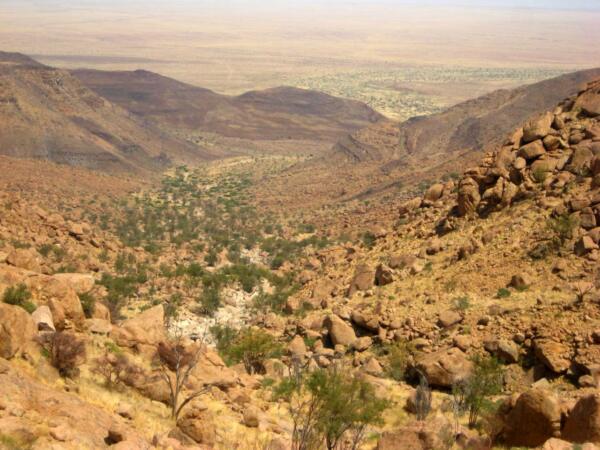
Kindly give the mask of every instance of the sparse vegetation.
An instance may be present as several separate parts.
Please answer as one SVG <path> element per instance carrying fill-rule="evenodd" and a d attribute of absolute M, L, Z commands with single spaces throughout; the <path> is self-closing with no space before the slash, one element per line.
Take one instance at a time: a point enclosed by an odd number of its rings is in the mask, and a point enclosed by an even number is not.
<path fill-rule="evenodd" d="M 3 302 L 12 305 L 19 306 L 27 311 L 27 312 L 32 313 L 38 307 L 32 302 L 30 300 L 32 296 L 31 293 L 25 284 L 21 283 L 20 284 L 6 288 L 3 295 Z"/>
<path fill-rule="evenodd" d="M 475 427 L 477 423 L 482 410 L 489 409 L 493 405 L 490 401 L 490 397 L 501 393 L 503 385 L 503 370 L 501 364 L 494 358 L 477 356 L 472 359 L 474 366 L 473 373 L 465 380 L 455 385 L 452 391 L 455 404 L 455 410 L 459 414 L 468 413 L 468 423 L 470 427 Z"/>
<path fill-rule="evenodd" d="M 289 377 L 281 381 L 274 389 L 275 398 L 284 399 L 287 403 L 293 423 L 292 440 L 292 448 L 296 450 L 314 450 L 325 447 L 329 450 L 340 449 L 344 440 L 348 440 L 352 449 L 358 448 L 363 441 L 370 426 L 383 424 L 383 413 L 388 406 L 388 402 L 377 397 L 372 386 L 366 382 L 350 375 L 345 371 L 334 368 L 329 370 L 321 369 L 308 373 L 298 369 Z"/>
<path fill-rule="evenodd" d="M 51 362 L 54 367 L 58 369 L 59 373 L 63 376 L 69 378 L 73 378 L 79 376 L 79 366 L 85 361 L 86 355 L 86 350 L 84 341 L 72 333 L 62 331 L 54 334 L 50 342 L 50 348 Z"/>

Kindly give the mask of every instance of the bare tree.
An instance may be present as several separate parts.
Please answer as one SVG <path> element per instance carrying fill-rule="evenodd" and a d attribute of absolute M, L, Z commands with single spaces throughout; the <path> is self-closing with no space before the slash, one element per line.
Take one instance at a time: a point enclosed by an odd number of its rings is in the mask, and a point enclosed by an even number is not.
<path fill-rule="evenodd" d="M 169 387 L 169 398 L 171 409 L 171 415 L 173 419 L 177 420 L 183 408 L 196 398 L 207 392 L 208 387 L 193 391 L 183 395 L 183 391 L 193 370 L 199 362 L 206 349 L 203 341 L 186 347 L 183 343 L 180 335 L 172 341 L 159 343 L 157 347 L 156 358 L 162 378 Z"/>
<path fill-rule="evenodd" d="M 417 420 L 425 420 L 431 410 L 432 396 L 431 388 L 429 386 L 426 378 L 422 372 L 418 371 L 419 379 L 419 385 L 416 389 L 416 396 L 415 401 Z"/>

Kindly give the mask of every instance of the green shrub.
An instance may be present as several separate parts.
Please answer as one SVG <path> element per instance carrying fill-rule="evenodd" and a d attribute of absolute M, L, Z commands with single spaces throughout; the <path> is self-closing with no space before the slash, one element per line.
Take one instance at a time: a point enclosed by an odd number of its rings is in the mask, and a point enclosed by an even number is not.
<path fill-rule="evenodd" d="M 27 312 L 32 313 L 38 307 L 30 301 L 32 295 L 25 284 L 21 283 L 14 286 L 8 287 L 5 291 L 3 295 L 3 302 L 9 304 L 13 305 L 18 306 L 26 310 Z"/>
<path fill-rule="evenodd" d="M 83 309 L 84 313 L 87 318 L 91 318 L 94 312 L 96 299 L 91 293 L 87 292 L 88 293 L 82 293 L 78 294 L 79 299 Z"/>
<path fill-rule="evenodd" d="M 282 346 L 277 342 L 273 336 L 259 329 L 248 328 L 240 331 L 230 343 L 230 345 L 222 350 L 222 354 L 226 362 L 230 364 L 243 363 L 246 370 L 249 374 L 260 373 L 264 373 L 264 360 L 282 355 Z"/>
<path fill-rule="evenodd" d="M 292 447 L 304 449 L 323 448 L 330 450 L 341 448 L 346 442 L 350 445 L 346 448 L 359 448 L 365 437 L 366 430 L 370 426 L 383 424 L 383 414 L 389 405 L 388 401 L 378 398 L 372 385 L 361 379 L 351 376 L 347 371 L 318 369 L 310 373 L 306 373 L 299 371 L 288 378 L 283 379 L 274 389 L 275 399 L 283 399 L 287 401 L 293 424 L 292 439 Z"/>
<path fill-rule="evenodd" d="M 511 293 L 507 288 L 499 288 L 497 292 L 496 297 L 500 299 L 506 298 L 510 297 Z"/>
<path fill-rule="evenodd" d="M 221 301 L 220 292 L 217 287 L 209 287 L 205 288 L 198 300 L 199 304 L 197 312 L 202 315 L 213 316 L 215 312 L 219 309 L 221 305 Z"/>
<path fill-rule="evenodd" d="M 469 298 L 467 296 L 463 296 L 455 299 L 454 304 L 455 309 L 459 311 L 466 311 L 471 306 Z"/>
<path fill-rule="evenodd" d="M 474 427 L 477 423 L 480 414 L 483 410 L 491 408 L 493 404 L 490 402 L 489 397 L 500 394 L 503 387 L 503 370 L 501 364 L 494 358 L 477 356 L 472 359 L 474 366 L 472 374 L 465 380 L 453 386 L 453 394 L 456 410 L 462 413 L 468 412 L 469 416 L 468 422 L 470 427 Z"/>
<path fill-rule="evenodd" d="M 374 247 L 376 241 L 376 237 L 373 233 L 369 232 L 366 232 L 362 235 L 361 240 L 363 244 L 366 248 L 371 249 Z"/>
<path fill-rule="evenodd" d="M 404 380 L 409 361 L 410 353 L 410 349 L 407 342 L 400 342 L 390 346 L 387 350 L 388 354 L 386 360 L 387 360 L 386 375 L 397 381 L 402 381 Z"/>
<path fill-rule="evenodd" d="M 562 248 L 570 240 L 574 237 L 574 234 L 579 224 L 576 216 L 566 213 L 559 216 L 551 218 L 547 222 L 547 228 L 550 232 L 552 241 L 557 248 Z"/>

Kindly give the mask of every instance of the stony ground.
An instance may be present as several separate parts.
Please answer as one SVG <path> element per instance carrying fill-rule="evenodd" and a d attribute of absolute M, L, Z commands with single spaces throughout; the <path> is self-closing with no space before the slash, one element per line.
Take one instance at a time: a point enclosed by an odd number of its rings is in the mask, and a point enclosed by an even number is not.
<path fill-rule="evenodd" d="M 290 449 L 293 427 L 287 399 L 275 399 L 275 389 L 293 367 L 300 365 L 310 371 L 342 369 L 373 388 L 372 396 L 388 399 L 381 423 L 368 425 L 359 448 L 404 449 L 542 447 L 546 449 L 593 448 L 600 443 L 600 397 L 598 393 L 600 350 L 600 236 L 599 85 L 595 86 L 527 123 L 476 167 L 466 170 L 459 180 L 434 183 L 418 198 L 368 203 L 358 200 L 299 211 L 297 204 L 311 204 L 311 190 L 290 199 L 282 189 L 279 208 L 259 197 L 267 179 L 279 190 L 282 176 L 293 173 L 294 157 L 241 158 L 195 168 L 176 168 L 154 183 L 123 181 L 57 166 L 3 159 L 0 221 L 0 417 L 0 448 L 155 448 Z M 182 387 L 183 396 L 199 393 L 176 420 L 171 417 L 168 378 L 178 371 L 164 351 L 178 349 L 196 357 Z M 460 391 L 483 374 L 500 376 L 499 389 L 487 393 L 472 428 L 461 406 Z M 419 399 L 433 388 L 431 408 L 422 420 Z"/>

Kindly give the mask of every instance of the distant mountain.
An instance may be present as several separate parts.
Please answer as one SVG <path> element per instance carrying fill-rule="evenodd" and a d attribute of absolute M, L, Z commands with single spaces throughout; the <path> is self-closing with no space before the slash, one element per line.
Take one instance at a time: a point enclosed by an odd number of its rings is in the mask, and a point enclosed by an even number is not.
<path fill-rule="evenodd" d="M 423 158 L 432 158 L 440 163 L 446 158 L 452 155 L 459 155 L 464 160 L 498 144 L 513 129 L 532 115 L 551 108 L 562 99 L 578 92 L 581 86 L 600 76 L 600 68 L 581 71 L 510 90 L 498 90 L 478 98 L 461 103 L 440 113 L 425 117 L 414 118 L 400 124 L 389 122 L 381 122 L 344 137 L 335 146 L 335 154 L 351 161 L 376 161 L 392 164 L 404 164 L 408 159 L 417 161 Z"/>
<path fill-rule="evenodd" d="M 43 65 L 21 54 L 0 52 L 0 154 L 18 157 L 44 159 L 59 163 L 107 171 L 136 172 L 161 169 L 173 163 L 191 163 L 215 157 L 207 151 L 199 147 L 172 137 L 90 90 L 68 72 Z"/>
<path fill-rule="evenodd" d="M 106 99 L 167 130 L 185 132 L 211 132 L 227 137 L 258 140 L 300 139 L 329 141 L 334 142 L 341 137 L 380 120 L 382 116 L 363 103 L 339 98 L 315 91 L 286 87 L 281 87 L 260 91 L 252 91 L 239 96 L 225 96 L 206 89 L 187 84 L 147 71 L 126 71 L 122 72 L 89 70 L 75 70 L 70 72 L 85 85 Z"/>

